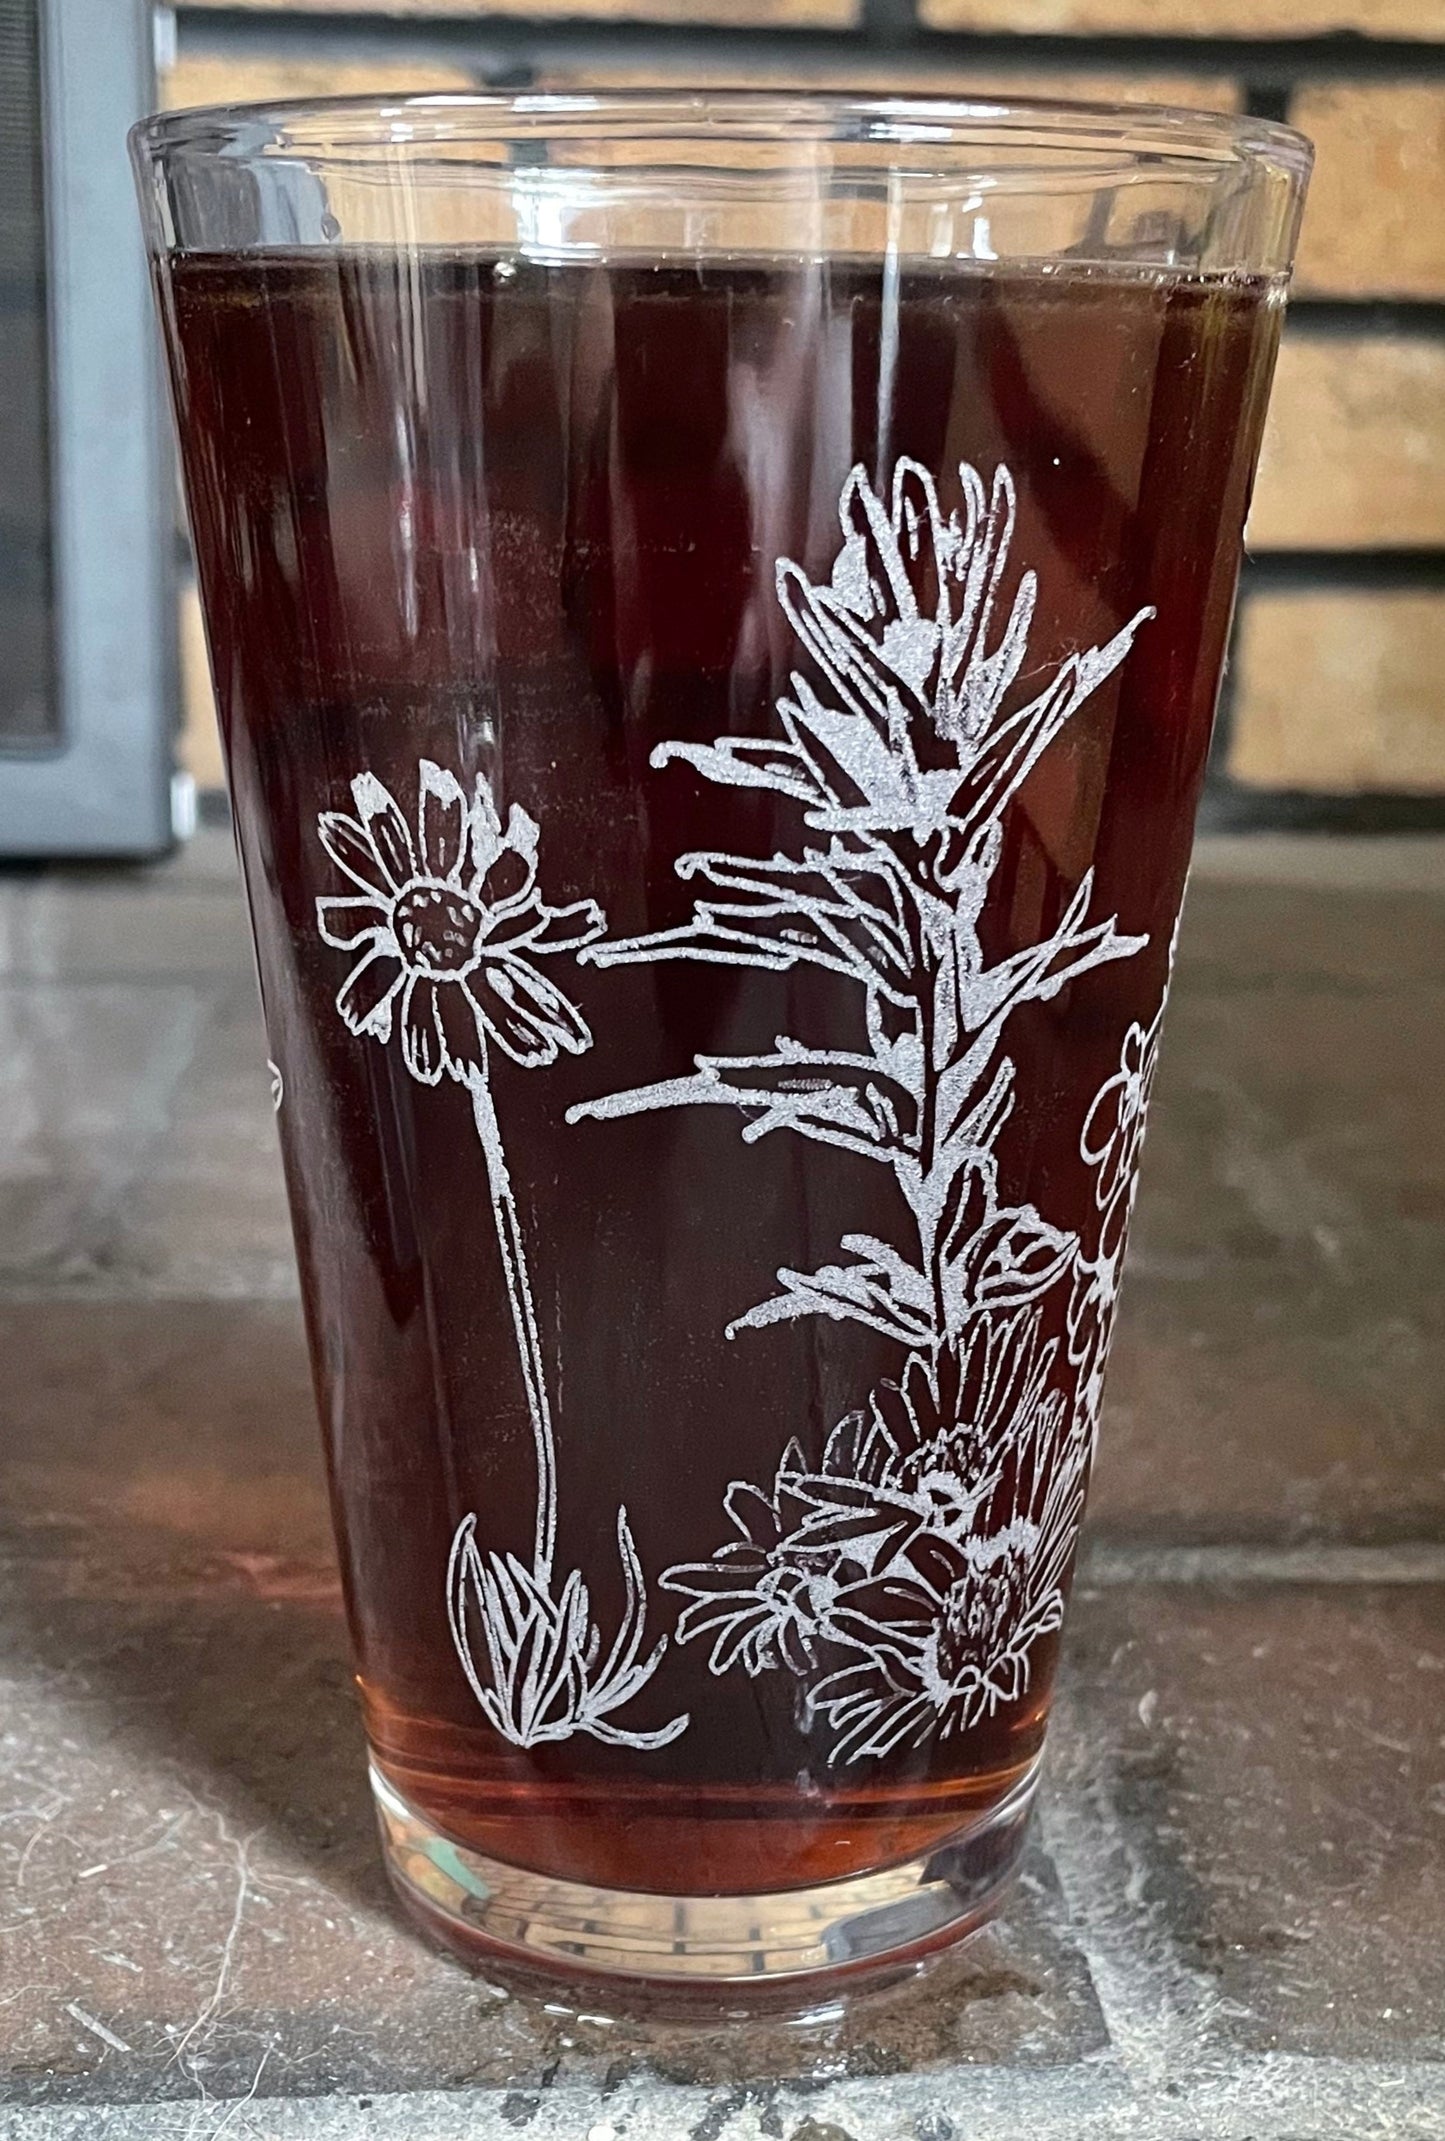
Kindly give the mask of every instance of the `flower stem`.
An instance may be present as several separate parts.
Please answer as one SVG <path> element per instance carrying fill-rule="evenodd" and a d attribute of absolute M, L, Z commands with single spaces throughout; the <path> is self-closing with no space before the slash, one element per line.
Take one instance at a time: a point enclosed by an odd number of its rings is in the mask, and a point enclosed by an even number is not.
<path fill-rule="evenodd" d="M 486 1159 L 493 1212 L 501 1254 L 536 1451 L 538 1480 L 533 1570 L 544 1587 L 550 1580 L 555 1546 L 557 1518 L 556 1457 L 543 1359 L 522 1235 L 489 1079 L 480 1070 L 469 1080 L 476 1131 Z"/>
<path fill-rule="evenodd" d="M 905 860 L 901 866 L 908 883 L 905 902 L 918 1022 L 917 1030 L 923 1068 L 918 1127 L 918 1183 L 932 1187 L 938 1162 L 937 1082 L 941 1066 L 936 1062 L 935 995 L 940 962 L 931 947 L 921 905 L 929 890 L 919 865 L 911 869 Z M 948 1307 L 943 1259 L 944 1243 L 936 1211 L 914 1200 L 914 1214 L 919 1232 L 921 1266 L 930 1286 L 933 1326 L 930 1347 L 935 1363 L 948 1335 Z"/>

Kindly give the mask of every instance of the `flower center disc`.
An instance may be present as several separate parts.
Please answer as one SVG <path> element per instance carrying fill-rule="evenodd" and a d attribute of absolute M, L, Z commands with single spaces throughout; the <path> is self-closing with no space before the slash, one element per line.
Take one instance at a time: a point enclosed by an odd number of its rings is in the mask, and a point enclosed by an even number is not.
<path fill-rule="evenodd" d="M 1008 1560 L 953 1586 L 945 1602 L 937 1642 L 938 1671 L 945 1682 L 952 1683 L 969 1665 L 982 1666 L 1007 1637 L 1016 1609 L 1016 1571 Z"/>
<path fill-rule="evenodd" d="M 393 925 L 399 946 L 406 961 L 434 978 L 453 977 L 467 970 L 474 961 L 484 917 L 476 905 L 454 890 L 433 884 L 415 883 L 403 890 L 394 908 Z"/>

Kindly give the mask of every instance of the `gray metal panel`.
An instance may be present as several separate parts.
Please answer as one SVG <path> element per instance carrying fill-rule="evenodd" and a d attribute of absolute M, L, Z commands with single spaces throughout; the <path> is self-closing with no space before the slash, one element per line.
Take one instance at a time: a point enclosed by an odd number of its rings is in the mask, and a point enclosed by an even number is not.
<path fill-rule="evenodd" d="M 0 750 L 55 748 L 62 736 L 55 656 L 50 478 L 48 350 L 38 0 L 0 0 L 0 648 Z"/>
<path fill-rule="evenodd" d="M 144 253 L 126 159 L 125 131 L 153 98 L 150 11 L 144 0 L 41 0 L 48 242 L 55 570 L 63 744 L 57 752 L 0 758 L 0 855 L 134 855 L 161 852 L 172 840 L 173 621 L 168 602 L 166 466 L 161 449 L 159 376 Z"/>

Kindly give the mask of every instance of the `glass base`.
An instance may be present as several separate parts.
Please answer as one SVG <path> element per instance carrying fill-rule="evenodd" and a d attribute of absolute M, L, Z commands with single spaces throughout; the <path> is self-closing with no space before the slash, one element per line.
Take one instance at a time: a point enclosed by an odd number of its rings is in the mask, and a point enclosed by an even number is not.
<path fill-rule="evenodd" d="M 820 1885 L 755 1895 L 669 1895 L 601 1888 L 518 1868 L 451 1841 L 408 1803 L 373 1765 L 371 1775 L 388 1871 L 406 1909 L 428 1934 L 475 1966 L 493 1966 L 627 1989 L 707 1997 L 715 2012 L 717 1995 L 747 1994 L 746 2004 L 807 2006 L 846 1981 L 879 1980 L 906 1972 L 966 1937 L 995 1914 L 1018 1868 L 1038 1774 L 1038 1763 L 1003 1802 L 955 1839 L 901 1865 Z"/>

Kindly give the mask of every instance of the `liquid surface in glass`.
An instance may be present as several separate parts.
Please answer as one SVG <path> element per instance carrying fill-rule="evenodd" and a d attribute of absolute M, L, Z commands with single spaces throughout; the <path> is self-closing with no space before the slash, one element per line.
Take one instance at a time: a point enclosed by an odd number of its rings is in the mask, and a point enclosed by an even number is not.
<path fill-rule="evenodd" d="M 702 1895 L 803 1885 L 906 1860 L 993 1808 L 1031 1769 L 1044 1732 L 1132 1181 L 1275 338 L 1278 304 L 1264 286 L 1121 272 L 906 269 L 886 309 L 879 268 L 841 264 L 567 265 L 345 250 L 176 258 L 171 292 L 186 473 L 262 987 L 365 1722 L 384 1773 L 443 1832 L 511 1863 L 606 1886 Z"/>

